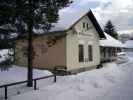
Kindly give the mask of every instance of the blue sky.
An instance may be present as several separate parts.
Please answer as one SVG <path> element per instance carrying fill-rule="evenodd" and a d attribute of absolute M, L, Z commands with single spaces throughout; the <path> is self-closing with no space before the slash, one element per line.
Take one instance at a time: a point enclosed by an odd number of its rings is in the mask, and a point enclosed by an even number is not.
<path fill-rule="evenodd" d="M 68 10 L 70 11 L 77 10 L 77 11 L 80 10 L 85 10 L 91 8 L 97 19 L 101 26 L 104 26 L 107 21 L 110 20 L 111 20 L 116 27 L 118 31 L 123 30 L 129 30 L 133 29 L 133 0 L 72 0 L 74 1 L 71 5 Z"/>

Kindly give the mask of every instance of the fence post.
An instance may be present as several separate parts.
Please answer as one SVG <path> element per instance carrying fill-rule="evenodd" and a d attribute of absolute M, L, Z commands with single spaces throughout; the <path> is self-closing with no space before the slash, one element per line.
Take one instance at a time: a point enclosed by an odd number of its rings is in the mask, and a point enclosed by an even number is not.
<path fill-rule="evenodd" d="M 34 83 L 34 90 L 37 90 L 37 80 L 35 78 Z"/>
<path fill-rule="evenodd" d="M 55 83 L 57 79 L 56 78 L 56 74 L 57 68 L 55 66 L 54 71 L 54 81 Z"/>
<path fill-rule="evenodd" d="M 7 86 L 6 85 L 4 86 L 5 90 L 5 99 L 7 99 Z"/>

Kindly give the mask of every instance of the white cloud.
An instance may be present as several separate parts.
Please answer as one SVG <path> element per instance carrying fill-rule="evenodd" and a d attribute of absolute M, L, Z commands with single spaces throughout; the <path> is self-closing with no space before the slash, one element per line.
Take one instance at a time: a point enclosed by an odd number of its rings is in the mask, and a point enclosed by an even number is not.
<path fill-rule="evenodd" d="M 98 0 L 79 0 L 81 1 L 77 4 L 80 6 L 83 6 L 91 2 L 101 2 Z"/>
<path fill-rule="evenodd" d="M 93 11 L 101 26 L 104 26 L 107 21 L 110 20 L 114 23 L 113 24 L 117 27 L 117 30 L 124 30 L 133 29 L 133 20 L 132 22 L 133 14 L 133 0 L 73 0 L 74 2 L 70 5 L 71 6 L 67 8 L 60 11 L 67 12 L 72 12 L 72 13 L 76 11 L 77 13 L 80 10 L 81 11 L 85 10 L 89 10 L 90 7 Z"/>
<path fill-rule="evenodd" d="M 131 29 L 133 28 L 133 24 L 132 20 L 133 16 L 133 1 L 131 0 L 111 0 L 107 2 L 101 2 L 100 6 L 99 6 L 92 10 L 96 13 L 97 13 L 96 16 L 99 21 L 100 22 L 102 26 L 106 23 L 107 20 L 112 20 L 112 21 L 115 25 L 117 28 L 117 30 L 126 30 Z"/>

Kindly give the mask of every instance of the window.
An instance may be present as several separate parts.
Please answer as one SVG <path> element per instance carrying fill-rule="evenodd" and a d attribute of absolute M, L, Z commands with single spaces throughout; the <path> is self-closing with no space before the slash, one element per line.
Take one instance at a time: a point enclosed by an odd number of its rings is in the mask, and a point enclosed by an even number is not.
<path fill-rule="evenodd" d="M 84 62 L 84 46 L 80 44 L 79 47 L 79 62 Z"/>
<path fill-rule="evenodd" d="M 85 28 L 85 22 L 83 22 L 83 28 Z"/>
<path fill-rule="evenodd" d="M 86 28 L 87 26 L 87 30 L 89 30 L 89 25 L 88 22 Z"/>
<path fill-rule="evenodd" d="M 112 56 L 111 51 L 110 47 L 109 49 L 108 47 L 108 58 Z"/>
<path fill-rule="evenodd" d="M 93 54 L 92 45 L 88 45 L 88 55 L 89 61 L 93 61 Z"/>
<path fill-rule="evenodd" d="M 106 48 L 103 48 L 103 51 L 100 52 L 103 52 L 103 56 L 105 59 L 106 55 Z"/>

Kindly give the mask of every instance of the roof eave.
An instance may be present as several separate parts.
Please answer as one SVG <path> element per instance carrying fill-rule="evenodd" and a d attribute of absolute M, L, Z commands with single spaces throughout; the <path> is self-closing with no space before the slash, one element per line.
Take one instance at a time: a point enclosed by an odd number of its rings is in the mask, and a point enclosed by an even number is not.
<path fill-rule="evenodd" d="M 94 15 L 91 10 L 88 12 L 88 16 L 94 26 L 97 31 L 99 35 L 100 39 L 106 39 L 106 37 L 102 29 L 96 19 Z"/>

